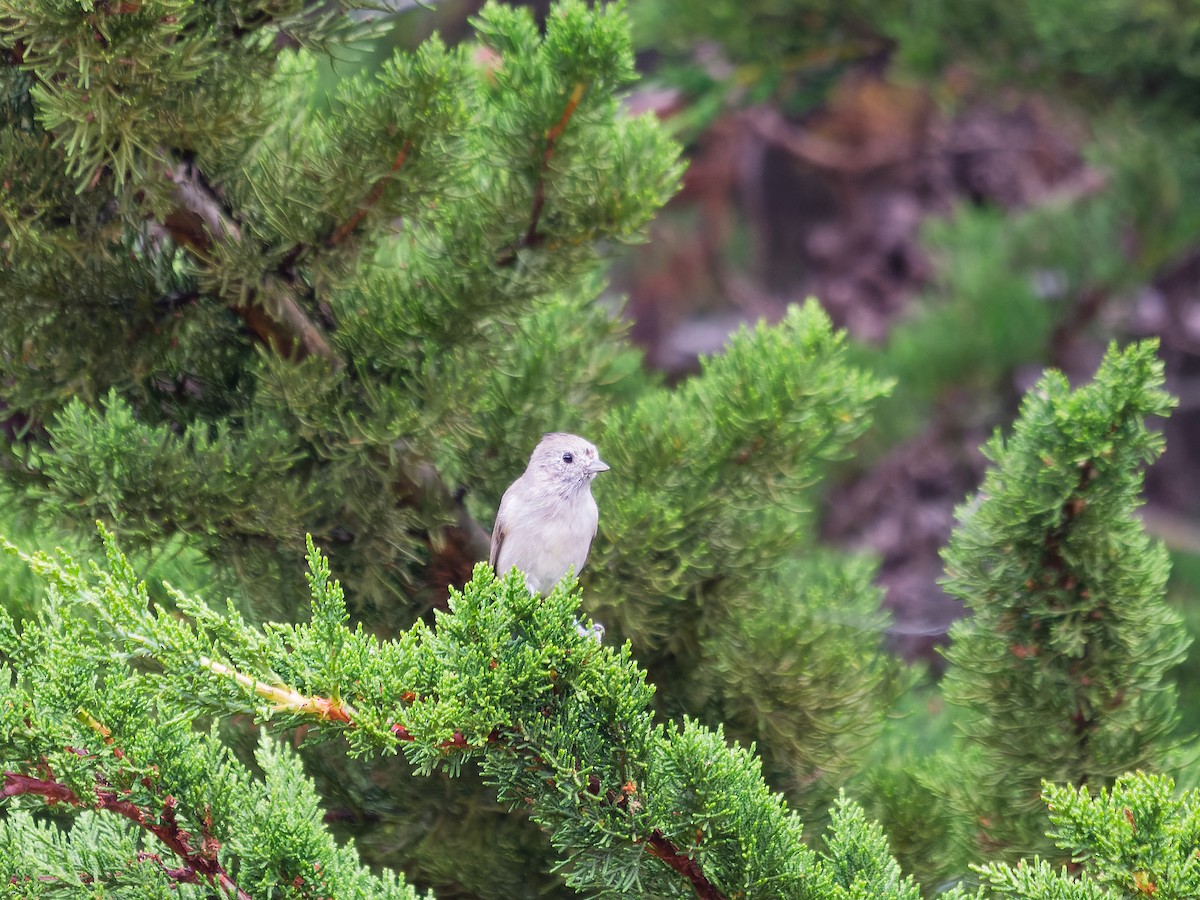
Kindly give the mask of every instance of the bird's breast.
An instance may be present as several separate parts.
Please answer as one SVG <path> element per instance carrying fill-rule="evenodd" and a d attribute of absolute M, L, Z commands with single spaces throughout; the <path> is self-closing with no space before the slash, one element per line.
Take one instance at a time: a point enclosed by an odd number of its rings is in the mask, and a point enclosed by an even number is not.
<path fill-rule="evenodd" d="M 515 522 L 500 554 L 499 567 L 502 572 L 515 565 L 525 573 L 531 588 L 545 594 L 572 569 L 578 576 L 586 560 L 598 520 L 598 512 L 594 499 L 586 491 L 583 496 L 568 501 L 527 510 L 519 527 Z"/>

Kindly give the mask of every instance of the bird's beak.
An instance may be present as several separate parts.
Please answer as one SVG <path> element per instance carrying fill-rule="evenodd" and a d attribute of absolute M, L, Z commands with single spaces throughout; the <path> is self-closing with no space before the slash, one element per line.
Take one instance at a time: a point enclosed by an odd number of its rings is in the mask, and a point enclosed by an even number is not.
<path fill-rule="evenodd" d="M 589 464 L 588 469 L 590 474 L 596 474 L 610 470 L 610 466 L 598 458 Z"/>

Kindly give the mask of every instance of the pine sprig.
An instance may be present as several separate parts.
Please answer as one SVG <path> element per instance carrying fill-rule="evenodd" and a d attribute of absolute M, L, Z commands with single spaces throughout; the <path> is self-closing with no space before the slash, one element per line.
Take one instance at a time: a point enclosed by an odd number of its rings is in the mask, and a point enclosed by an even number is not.
<path fill-rule="evenodd" d="M 816 480 L 822 464 L 845 455 L 847 444 L 865 430 L 867 406 L 889 386 L 848 364 L 844 339 L 814 301 L 792 309 L 779 326 L 740 330 L 723 354 L 704 361 L 702 374 L 676 390 L 649 393 L 631 408 L 613 411 L 606 422 L 602 446 L 623 478 L 596 486 L 605 510 L 595 559 L 590 564 L 588 580 L 613 599 L 599 617 L 661 646 L 687 637 L 702 595 L 730 589 L 797 550 L 810 525 L 811 504 L 805 492 Z M 639 535 L 633 546 L 617 541 L 623 534 Z"/>

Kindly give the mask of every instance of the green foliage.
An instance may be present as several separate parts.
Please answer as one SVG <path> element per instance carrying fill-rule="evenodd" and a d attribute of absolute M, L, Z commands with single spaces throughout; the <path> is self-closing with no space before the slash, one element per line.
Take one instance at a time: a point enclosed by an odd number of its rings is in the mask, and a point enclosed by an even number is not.
<path fill-rule="evenodd" d="M 1097 163 L 1112 171 L 1109 189 L 1100 195 L 1070 202 L 1052 202 L 1020 212 L 962 205 L 947 219 L 930 221 L 922 234 L 937 275 L 924 291 L 913 314 L 896 325 L 883 352 L 862 351 L 861 362 L 893 377 L 899 387 L 879 412 L 887 429 L 905 436 L 926 421 L 932 409 L 948 407 L 972 424 L 995 421 L 1011 393 L 1015 372 L 1055 356 L 1064 341 L 1076 341 L 1091 329 L 1081 308 L 1121 307 L 1129 294 L 1200 231 L 1200 221 L 1168 197 L 1182 187 L 1178 163 L 1166 164 L 1157 139 L 1147 145 L 1130 133 L 1117 134 L 1116 124 L 1106 143 L 1093 148 Z M 1097 252 L 1097 248 L 1119 246 L 1131 225 L 1141 235 L 1136 254 Z"/>
<path fill-rule="evenodd" d="M 701 6 L 663 0 L 658 0 L 635 10 L 639 37 L 661 41 L 665 47 L 678 53 L 691 51 L 698 38 L 719 39 L 733 61 L 780 65 L 788 61 L 794 62 L 804 54 L 826 49 L 836 38 L 848 39 L 855 34 L 856 26 L 864 31 L 871 5 L 858 3 L 836 5 L 806 0 L 788 0 L 741 5 L 723 0 Z"/>
<path fill-rule="evenodd" d="M 1064 300 L 1096 287 L 1103 275 L 1097 272 L 1108 258 L 1078 252 L 1082 248 L 1112 237 L 1112 222 L 1098 222 L 1074 208 L 1006 214 L 996 210 L 963 207 L 948 219 L 928 224 L 925 239 L 936 264 L 937 280 L 926 292 L 915 314 L 896 327 L 882 356 L 883 365 L 901 387 L 892 405 L 900 413 L 917 420 L 942 391 L 967 391 L 984 395 L 1018 367 L 1047 358 L 1052 330 L 1064 314 Z M 1068 272 L 1058 268 L 1064 260 L 1079 260 L 1083 270 Z"/>
<path fill-rule="evenodd" d="M 139 562 L 183 549 L 206 557 L 185 583 L 203 581 L 251 620 L 294 620 L 306 601 L 295 576 L 294 550 L 308 532 L 329 548 L 355 618 L 389 636 L 446 603 L 446 584 L 462 582 L 486 551 L 484 524 L 539 433 L 566 425 L 586 431 L 601 411 L 635 398 L 648 383 L 619 326 L 599 303 L 600 263 L 613 243 L 632 241 L 679 181 L 677 150 L 652 118 L 629 119 L 620 102 L 635 73 L 623 10 L 563 2 L 540 29 L 527 11 L 492 5 L 479 13 L 471 42 L 454 48 L 434 39 L 328 88 L 320 67 L 371 29 L 352 25 L 343 8 L 237 2 L 186 10 L 161 3 L 55 4 L 54 0 L 0 0 L 0 310 L 2 416 L 22 437 L 0 461 L 13 506 L 45 523 L 90 532 L 97 517 L 117 528 Z M 480 864 L 472 888 L 510 898 L 556 888 L 544 849 L 477 784 L 412 783 L 399 767 L 346 767 L 344 754 L 323 747 L 305 756 L 325 795 L 379 859 L 405 858 L 429 880 L 460 881 L 446 848 L 472 846 Z M 481 845 L 529 850 L 504 868 Z"/>
<path fill-rule="evenodd" d="M 301 2 L 279 4 L 250 2 L 201 6 L 170 0 L 117 4 L 12 1 L 0 6 L 0 16 L 8 23 L 6 45 L 20 48 L 21 62 L 36 74 L 31 96 L 39 126 L 52 136 L 52 150 L 67 162 L 67 172 L 81 189 L 107 169 L 118 185 L 147 176 L 156 165 L 170 165 L 169 147 L 193 147 L 197 131 L 205 133 L 205 140 L 231 140 L 240 121 L 232 111 L 243 98 L 239 83 L 221 74 L 231 62 L 245 73 L 266 74 L 277 53 L 271 42 L 276 31 L 287 30 L 315 42 L 326 40 L 345 22 L 333 9 L 313 18 Z"/>
<path fill-rule="evenodd" d="M 880 733 L 883 717 L 898 689 L 896 664 L 880 647 L 887 616 L 880 610 L 881 594 L 872 584 L 874 566 L 865 560 L 847 560 L 834 555 L 814 553 L 753 581 L 753 592 L 728 611 L 728 619 L 711 623 L 701 640 L 697 678 L 704 691 L 705 720 L 725 723 L 726 731 L 755 742 L 771 783 L 786 789 L 792 802 L 809 809 L 825 807 L 834 788 L 859 769 Z"/>
<path fill-rule="evenodd" d="M 1008 77 L 1048 84 L 1102 104 L 1116 95 L 1132 97 L 1152 108 L 1172 106 L 1194 115 L 1198 55 L 1195 22 L 1170 3 L 1142 3 L 1137 0 L 1108 0 L 1082 8 L 1072 0 L 1009 3 L 954 1 L 921 5 L 920 27 L 938 35 L 938 54 L 927 53 L 933 44 L 898 19 L 894 23 L 895 32 L 902 42 L 910 40 L 928 54 L 923 61 L 943 64 L 960 55 L 982 60 Z"/>
<path fill-rule="evenodd" d="M 139 421 L 131 405 L 112 389 L 96 411 L 73 399 L 50 425 L 55 441 L 50 453 L 32 449 L 27 461 L 39 472 L 49 487 L 31 492 L 31 498 L 51 501 L 64 495 L 76 498 L 80 516 L 102 517 L 119 525 L 141 541 L 152 542 L 172 525 L 190 526 L 203 535 L 205 523 L 193 521 L 201 509 L 247 534 L 298 533 L 296 523 L 312 500 L 302 494 L 287 504 L 268 503 L 262 489 L 276 479 L 285 478 L 300 458 L 283 428 L 264 422 L 247 430 L 253 439 L 236 441 L 227 422 L 220 422 L 210 431 L 209 423 L 197 423 L 178 435 L 165 424 L 151 425 Z"/>
<path fill-rule="evenodd" d="M 838 775 L 854 768 L 881 722 L 889 697 L 881 688 L 889 669 L 878 648 L 884 627 L 867 567 L 833 555 L 808 560 L 814 530 L 812 488 L 829 462 L 846 456 L 848 445 L 865 429 L 867 408 L 888 386 L 848 364 L 845 336 L 833 330 L 826 315 L 812 302 L 794 310 L 777 326 L 740 330 L 722 355 L 703 361 L 701 374 L 674 390 L 647 391 L 634 403 L 609 413 L 599 443 L 617 476 L 595 485 L 604 515 L 584 580 L 598 600 L 588 608 L 615 635 L 636 637 L 640 657 L 663 692 L 659 708 L 673 718 L 690 714 L 712 724 L 725 722 L 730 735 L 760 747 L 773 785 L 788 788 L 795 803 L 807 792 L 809 814 L 828 806 Z"/>
<path fill-rule="evenodd" d="M 957 780 L 959 767 L 955 744 L 957 708 L 945 704 L 939 685 L 927 673 L 925 679 L 915 680 L 896 701 L 857 778 L 851 780 L 846 789 L 861 800 L 867 814 L 880 824 L 888 837 L 891 849 L 904 872 L 913 873 L 927 895 L 938 895 L 963 875 L 963 869 L 953 857 L 958 848 L 969 847 L 976 832 L 975 823 L 935 790 L 935 785 Z"/>
<path fill-rule="evenodd" d="M 892 2 L 879 3 L 859 2 L 834 4 L 823 0 L 757 0 L 748 4 L 722 0 L 701 4 L 667 0 L 650 0 L 633 5 L 636 43 L 661 55 L 671 78 L 700 96 L 699 104 L 706 108 L 714 102 L 775 99 L 802 109 L 819 97 L 819 89 L 850 60 L 856 60 L 880 50 L 884 34 L 880 24 L 909 15 L 908 4 Z M 714 62 L 735 67 L 733 77 L 714 78 Z M 710 47 L 707 61 L 695 50 L 698 44 Z M 797 94 L 810 103 L 797 105 Z"/>
<path fill-rule="evenodd" d="M 1052 824 L 1050 835 L 1081 869 L 1082 879 L 1064 870 L 1054 871 L 1044 860 L 1016 867 L 993 864 L 977 868 L 995 896 L 1013 895 L 1030 900 L 1086 900 L 1115 897 L 1149 897 L 1176 900 L 1195 897 L 1200 889 L 1200 815 L 1194 790 L 1176 798 L 1172 780 L 1139 772 L 1119 778 L 1110 790 L 1100 789 L 1093 798 L 1086 786 L 1078 788 L 1045 784 L 1043 789 Z"/>
<path fill-rule="evenodd" d="M 1173 264 L 1180 256 L 1189 252 L 1200 232 L 1200 211 L 1185 201 L 1200 183 L 1200 132 L 1191 113 L 1183 116 L 1164 115 L 1161 119 L 1147 117 L 1145 104 L 1127 101 L 1099 119 L 1097 142 L 1089 150 L 1094 162 L 1111 175 L 1111 188 L 1089 205 L 1105 207 L 1111 220 L 1127 229 L 1132 228 L 1138 236 L 1138 243 L 1120 253 L 1096 254 L 1096 246 L 1122 247 L 1111 240 L 1080 249 L 1093 259 L 1107 256 L 1109 268 L 1124 263 L 1124 281 L 1114 281 L 1118 289 L 1139 276 L 1150 277 Z"/>
<path fill-rule="evenodd" d="M 920 892 L 910 876 L 902 876 L 899 865 L 888 856 L 888 842 L 878 824 L 867 821 L 862 809 L 841 795 L 834 811 L 822 856 L 832 870 L 833 890 L 823 896 L 842 898 L 862 898 L 888 896 L 916 900 L 920 897 Z"/>
<path fill-rule="evenodd" d="M 872 564 L 815 549 L 814 490 L 831 460 L 845 459 L 887 383 L 859 365 L 814 302 L 775 326 L 744 330 L 694 378 L 670 390 L 645 373 L 603 293 L 602 263 L 612 243 L 634 241 L 680 180 L 676 149 L 657 122 L 622 111 L 635 68 L 623 7 L 561 2 L 541 30 L 526 10 L 486 6 L 465 46 L 434 39 L 325 89 L 322 65 L 363 34 L 339 8 L 258 2 L 0 0 L 0 384 L 15 452 L 0 461 L 6 517 L 36 516 L 45 542 L 58 524 L 109 522 L 134 551 L 94 568 L 32 556 L 51 591 L 3 576 L 10 614 L 0 619 L 0 758 L 7 797 L 0 827 L 0 886 L 80 896 L 206 896 L 222 887 L 172 874 L 171 824 L 221 843 L 200 848 L 255 896 L 412 896 L 392 875 L 372 876 L 320 826 L 317 797 L 292 754 L 265 738 L 247 768 L 242 714 L 253 711 L 264 731 L 301 730 L 330 815 L 384 821 L 355 838 L 374 864 L 404 862 L 421 878 L 488 897 L 552 896 L 565 884 L 593 896 L 692 896 L 705 880 L 727 897 L 915 898 L 880 831 L 853 801 L 839 800 L 818 850 L 803 844 L 802 818 L 820 824 L 833 793 L 872 758 L 892 696 L 906 681 L 885 658 Z M 1010 441 L 991 445 L 997 468 L 948 552 L 952 585 L 977 611 L 951 652 L 951 685 L 969 741 L 861 784 L 921 878 L 966 867 L 953 848 L 981 831 L 1010 855 L 1038 843 L 1040 777 L 1104 787 L 1126 767 L 1170 764 L 1173 695 L 1162 680 L 1185 644 L 1160 602 L 1166 560 L 1133 519 L 1139 467 L 1161 449 L 1142 421 L 1168 407 L 1149 347 L 1111 355 L 1094 386 L 1073 394 L 1049 376 Z M 1171 144 L 1133 128 L 1093 151 L 1111 170 L 1112 195 L 1009 219 L 969 210 L 929 235 L 943 275 L 881 369 L 902 379 L 901 405 L 919 411 L 946 381 L 981 391 L 1041 355 L 1075 295 L 1119 295 L 1197 233 L 1187 151 L 1196 132 L 1178 126 Z M 660 3 L 633 8 L 671 62 L 712 79 L 680 54 L 698 32 L 719 40 L 737 69 L 737 102 L 777 95 L 803 110 L 847 61 L 874 55 L 900 34 L 902 56 L 938 61 L 929 35 L 1016 42 L 1037 75 L 1092 72 L 1101 56 L 1063 29 L 1065 10 L 974 8 L 976 26 L 938 31 L 938 5 Z M 596 485 L 602 528 L 583 578 L 588 612 L 608 625 L 611 646 L 577 634 L 578 594 L 564 587 L 543 601 L 479 568 L 465 585 L 499 496 L 542 431 L 567 428 L 594 437 L 615 471 Z M 1190 105 L 1187 30 L 1159 62 L 1148 49 L 1171 41 L 1163 11 L 1110 2 L 1094 14 L 1142 31 L 1113 58 L 1130 85 L 1168 84 L 1153 112 L 1169 124 Z M 1184 852 L 1134 859 L 1121 885 L 1183 883 Z M 1063 897 L 1116 885 L 1107 861 L 1074 886 L 1042 864 L 1025 867 Z M 1108 860 L 1109 825 L 1073 830 L 1053 819 L 1073 856 Z M 179 553 L 188 589 L 150 593 L 144 566 Z M 1191 812 L 1140 795 L 1126 804 L 1165 835 Z M 295 550 L 308 533 L 311 598 L 298 589 Z M 929 728 L 916 717 L 881 734 L 917 754 L 907 735 Z M 1134 222 L 1133 270 L 1112 252 Z M 1024 873 L 984 867 L 996 891 Z M 162 833 L 122 819 L 134 807 Z M 194 730 L 198 714 L 229 727 Z"/>
<path fill-rule="evenodd" d="M 702 374 L 673 391 L 648 392 L 635 405 L 613 411 L 606 420 L 602 445 L 621 477 L 596 486 L 606 511 L 600 533 L 608 539 L 590 565 L 588 578 L 614 606 L 606 615 L 626 634 L 638 634 L 651 651 L 679 645 L 692 639 L 705 609 L 731 608 L 746 591 L 745 579 L 796 552 L 812 527 L 812 501 L 806 492 L 817 480 L 823 464 L 847 455 L 847 445 L 865 429 L 866 406 L 886 390 L 887 385 L 848 364 L 845 340 L 814 301 L 792 310 L 778 327 L 739 331 L 724 354 L 704 361 Z M 639 536 L 636 543 L 618 540 L 624 534 Z"/>
<path fill-rule="evenodd" d="M 0 150 L 15 176 L 0 201 L 0 371 L 7 414 L 29 426 L 4 469 L 18 504 L 76 527 L 105 520 L 140 559 L 173 545 L 204 553 L 213 591 L 248 621 L 295 620 L 302 603 L 291 556 L 306 532 L 322 543 L 362 632 L 337 652 L 362 663 L 374 635 L 392 636 L 446 605 L 447 585 L 462 583 L 487 549 L 482 528 L 541 432 L 569 427 L 594 437 L 621 476 L 597 485 L 604 516 L 585 582 L 611 635 L 635 637 L 662 696 L 657 711 L 714 725 L 745 701 L 755 713 L 732 720 L 728 734 L 763 748 L 772 784 L 823 811 L 841 774 L 853 771 L 885 711 L 887 674 L 866 566 L 829 557 L 810 568 L 802 558 L 813 538 L 810 491 L 828 460 L 844 456 L 885 385 L 848 364 L 843 339 L 813 303 L 776 327 L 748 331 L 684 388 L 668 391 L 646 375 L 606 302 L 598 265 L 611 242 L 632 241 L 678 184 L 676 149 L 653 118 L 628 118 L 620 102 L 635 73 L 624 11 L 568 1 L 553 8 L 542 32 L 527 11 L 489 5 L 474 22 L 474 44 L 450 47 L 435 39 L 345 80 L 320 97 L 318 47 L 342 47 L 351 36 L 335 13 L 310 18 L 248 5 L 189 13 L 180 36 L 134 10 L 105 9 L 116 49 L 151 44 L 205 86 L 175 107 L 190 120 L 142 127 L 190 83 L 169 66 L 144 87 L 162 95 L 136 116 L 72 126 L 41 93 L 51 89 L 76 103 L 87 62 L 59 51 L 79 43 L 83 21 L 38 18 L 0 68 L 14 93 Z M 412 786 L 405 767 L 369 759 L 351 770 L 329 745 L 305 757 L 344 817 L 383 821 L 361 844 L 407 859 L 430 881 L 446 877 L 445 848 L 481 843 L 471 823 L 502 821 L 482 787 Z M 507 897 L 549 860 L 507 822 L 490 832 L 486 843 L 528 850 L 503 876 L 483 862 L 468 889 Z M 298 681 L 299 652 L 280 658 L 276 679 L 315 693 L 338 684 L 336 671 Z M 404 728 L 464 727 L 445 684 L 442 705 Z M 351 746 L 363 754 L 395 717 L 358 725 Z M 88 76 L 120 94 L 125 76 L 111 59 Z M 230 647 L 237 667 L 251 668 L 264 650 L 260 640 Z M 220 633 L 225 626 L 178 594 L 179 611 Z M 821 609 L 841 601 L 855 609 L 852 623 L 824 622 Z M 444 801 L 435 836 L 423 833 L 431 797 Z M 373 685 L 396 677 L 390 657 L 368 673 Z M 738 656 L 763 649 L 765 662 L 743 672 Z M 132 107 L 146 99 L 140 86 L 122 95 Z M 212 655 L 193 645 L 189 660 Z"/>
<path fill-rule="evenodd" d="M 157 683 L 107 651 L 81 590 L 86 582 L 82 570 L 64 555 L 58 565 L 40 556 L 34 568 L 56 575 L 37 618 L 18 624 L 6 614 L 0 614 L 0 769 L 10 814 L 0 822 L 0 880 L 22 896 L 119 897 L 205 897 L 235 881 L 255 896 L 416 898 L 416 894 L 393 875 L 374 876 L 363 866 L 352 849 L 338 846 L 327 833 L 313 783 L 304 777 L 298 756 L 264 737 L 255 758 L 263 777 L 253 777 L 215 733 L 193 728 L 194 709 L 161 693 Z M 38 820 L 29 814 L 49 802 L 58 814 L 54 821 Z M 126 583 L 130 598 L 146 603 L 144 587 Z M 109 557 L 125 576 L 131 571 L 123 557 Z M 111 580 L 102 589 L 115 590 Z"/>
<path fill-rule="evenodd" d="M 625 646 L 616 650 L 579 633 L 573 618 L 579 594 L 560 585 L 547 599 L 531 596 L 515 573 L 500 581 L 483 565 L 432 627 L 419 623 L 392 642 L 350 628 L 340 586 L 330 579 L 328 563 L 309 543 L 312 619 L 299 625 L 250 627 L 231 611 L 219 613 L 177 592 L 176 605 L 188 619 L 152 605 L 129 563 L 108 539 L 108 563 L 88 574 L 66 557 L 28 556 L 29 565 L 52 585 L 43 620 L 18 632 L 11 618 L 0 621 L 8 679 L 1 726 L 6 791 L 40 778 L 112 811 L 109 797 L 155 811 L 173 796 L 171 817 L 194 833 L 220 835 L 242 828 L 219 859 L 229 877 L 270 890 L 317 857 L 328 880 L 358 877 L 321 833 L 300 826 L 315 823 L 316 803 L 290 757 L 265 740 L 257 760 L 267 774 L 260 786 L 211 733 L 191 732 L 193 714 L 250 711 L 271 730 L 307 723 L 344 737 L 353 753 L 405 755 L 421 774 L 440 768 L 454 773 L 473 760 L 506 804 L 525 807 L 550 836 L 572 887 L 601 896 L 687 896 L 699 875 L 726 896 L 915 898 L 912 882 L 901 879 L 880 832 L 849 800 L 840 802 L 823 856 L 804 849 L 799 820 L 763 782 L 756 757 L 694 722 L 664 728 L 655 724 L 648 708 L 653 692 Z M 155 742 L 172 754 L 155 766 L 139 765 Z"/>
<path fill-rule="evenodd" d="M 985 450 L 992 464 L 977 499 L 958 510 L 959 525 L 945 554 L 948 590 L 962 599 L 974 615 L 953 626 L 945 690 L 948 698 L 962 707 L 964 736 L 971 746 L 953 777 L 942 780 L 953 800 L 977 818 L 987 841 L 1012 854 L 1040 846 L 1038 788 L 1043 778 L 1103 787 L 1131 768 L 1159 768 L 1170 763 L 1170 735 L 1177 719 L 1174 687 L 1166 675 L 1183 657 L 1190 640 L 1163 599 L 1169 563 L 1164 548 L 1146 535 L 1136 515 L 1142 468 L 1162 451 L 1162 436 L 1146 428 L 1146 416 L 1166 414 L 1174 402 L 1161 389 L 1163 375 L 1151 341 L 1120 351 L 1111 347 L 1093 383 L 1072 392 L 1064 376 L 1049 372 L 1027 397 L 1009 440 L 996 435 Z"/>
<path fill-rule="evenodd" d="M 651 120 L 622 117 L 618 93 L 632 78 L 632 54 L 620 10 L 560 6 L 540 36 L 527 12 L 490 6 L 476 23 L 480 44 L 498 57 L 491 69 L 435 41 L 341 84 L 325 108 L 309 103 L 315 55 L 278 51 L 226 19 L 189 26 L 188 36 L 237 71 L 238 77 L 209 79 L 246 93 L 231 112 L 198 93 L 196 142 L 127 136 L 129 131 L 87 130 L 78 138 L 90 159 L 147 143 L 164 164 L 111 181 L 106 166 L 98 182 L 78 194 L 64 180 L 70 161 L 44 152 L 42 131 L 7 132 L 15 179 L 6 193 L 0 290 L 8 314 L 0 319 L 0 364 L 9 408 L 50 424 L 53 453 L 35 441 L 13 473 L 37 488 L 34 496 L 87 522 L 99 515 L 131 538 L 185 532 L 206 545 L 226 589 L 287 600 L 281 552 L 310 530 L 336 548 L 358 610 L 372 612 L 383 629 L 406 624 L 431 601 L 415 584 L 441 528 L 456 518 L 452 489 L 420 497 L 434 462 L 447 464 L 488 508 L 512 476 L 513 452 L 565 405 L 596 409 L 612 396 L 596 375 L 632 376 L 632 358 L 606 316 L 590 304 L 600 241 L 631 239 L 674 188 L 679 172 L 673 147 Z M 539 410 L 542 394 L 516 398 L 500 375 L 509 361 L 531 358 L 522 337 L 537 329 L 541 362 L 563 372 L 558 403 Z M 31 42 L 27 66 L 42 85 L 70 81 L 66 58 L 39 56 Z M 287 357 L 301 340 L 314 356 L 301 366 L 255 353 L 248 330 Z M 313 40 L 334 38 L 319 17 L 275 24 Z M 490 458 L 498 446 L 507 454 L 483 472 L 453 464 L 475 451 Z M 337 325 L 317 339 L 320 315 Z M 229 47 L 242 39 L 253 62 Z"/>
<path fill-rule="evenodd" d="M 950 2 L 912 4 L 910 16 L 877 16 L 874 25 L 896 40 L 897 72 L 919 73 L 935 96 L 973 106 L 1024 89 L 1048 105 L 1092 168 L 1092 185 L 1070 179 L 1035 201 L 1035 208 L 998 217 L 992 212 L 956 213 L 951 225 L 966 232 L 960 237 L 939 227 L 928 235 L 935 252 L 952 248 L 953 256 L 937 259 L 942 272 L 915 319 L 901 329 L 897 368 L 885 368 L 905 382 L 914 373 L 922 395 L 955 389 L 957 362 L 971 357 L 978 362 L 967 383 L 974 389 L 1009 391 L 1014 367 L 1029 362 L 1064 362 L 1078 338 L 1121 332 L 1140 291 L 1190 256 L 1200 236 L 1200 215 L 1186 199 L 1200 190 L 1200 132 L 1196 127 L 1196 25 L 1173 4 L 1115 0 L 1083 5 L 1067 0 L 1046 3 Z M 992 402 L 983 390 L 961 406 L 975 410 Z M 970 70 L 974 82 L 965 94 L 958 74 Z M 908 408 L 906 392 L 897 394 L 901 416 Z M 947 340 L 956 322 L 969 325 Z M 948 346 L 965 348 L 961 357 Z M 980 278 L 963 278 L 972 269 Z"/>

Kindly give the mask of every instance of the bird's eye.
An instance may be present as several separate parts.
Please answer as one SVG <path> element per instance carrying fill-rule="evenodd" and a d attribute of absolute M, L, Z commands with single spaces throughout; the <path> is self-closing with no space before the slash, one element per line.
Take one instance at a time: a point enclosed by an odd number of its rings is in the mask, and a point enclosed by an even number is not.
<path fill-rule="evenodd" d="M 573 463 L 574 458 L 572 452 L 565 452 L 562 456 L 562 461 L 568 464 Z"/>

